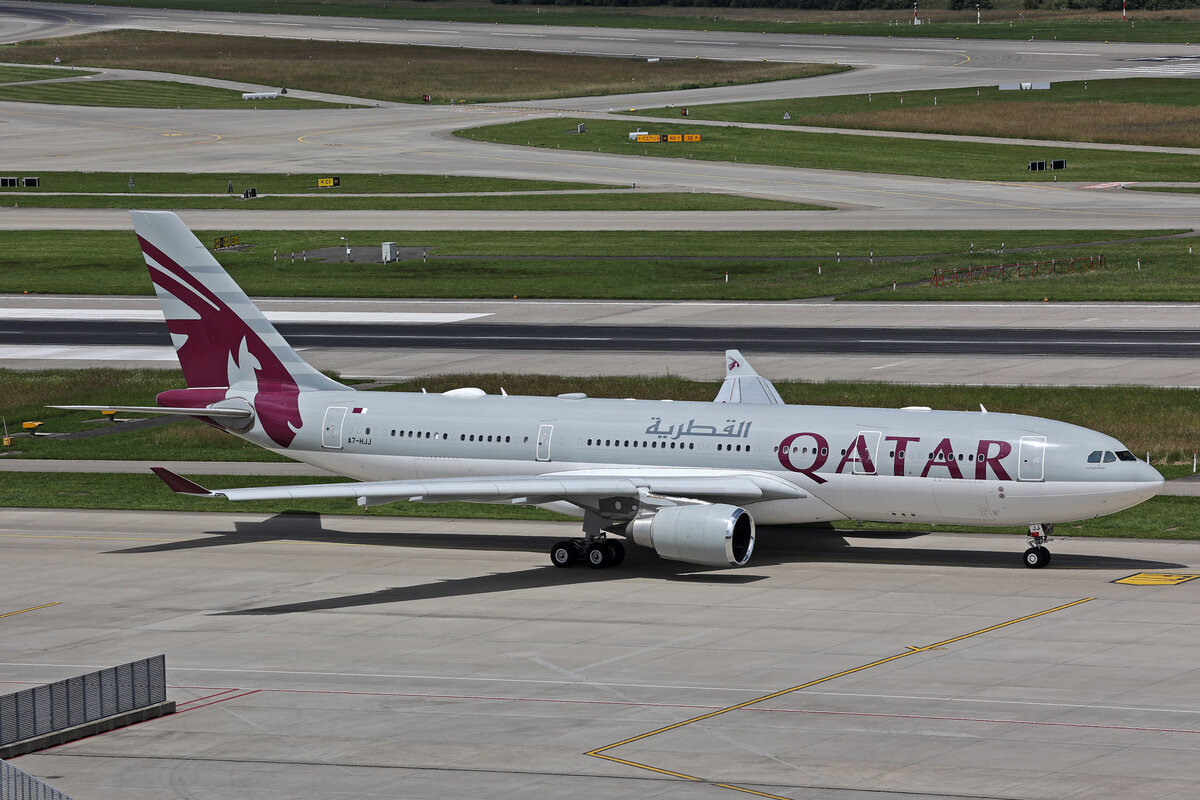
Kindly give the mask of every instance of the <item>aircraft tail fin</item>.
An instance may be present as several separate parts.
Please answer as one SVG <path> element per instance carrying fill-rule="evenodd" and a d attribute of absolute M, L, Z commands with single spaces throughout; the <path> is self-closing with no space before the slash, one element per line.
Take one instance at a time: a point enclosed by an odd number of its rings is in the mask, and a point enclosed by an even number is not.
<path fill-rule="evenodd" d="M 237 388 L 257 392 L 292 392 L 348 388 L 317 371 L 300 357 L 175 213 L 163 211 L 131 211 L 134 227 L 187 383 L 190 388 Z"/>
<path fill-rule="evenodd" d="M 727 350 L 725 354 L 726 358 L 726 377 L 714 402 L 721 403 L 766 404 L 785 404 L 770 380 L 758 374 L 745 357 L 737 350 Z"/>

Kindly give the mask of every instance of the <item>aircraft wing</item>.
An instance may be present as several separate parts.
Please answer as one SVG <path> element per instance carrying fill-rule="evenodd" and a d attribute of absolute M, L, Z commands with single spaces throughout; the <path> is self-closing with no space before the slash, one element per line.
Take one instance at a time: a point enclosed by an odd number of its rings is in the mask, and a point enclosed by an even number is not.
<path fill-rule="evenodd" d="M 466 501 L 521 504 L 538 504 L 561 500 L 594 506 L 596 498 L 653 496 L 739 503 L 768 500 L 804 498 L 808 495 L 794 484 L 770 475 L 722 470 L 658 470 L 615 474 L 610 471 L 567 471 L 537 476 L 506 476 L 483 478 L 455 478 L 293 485 L 209 490 L 164 468 L 156 467 L 151 470 L 175 492 L 208 497 L 223 497 L 229 500 L 257 500 L 338 498 L 355 499 L 362 505 L 380 505 L 401 500 L 428 502 Z"/>

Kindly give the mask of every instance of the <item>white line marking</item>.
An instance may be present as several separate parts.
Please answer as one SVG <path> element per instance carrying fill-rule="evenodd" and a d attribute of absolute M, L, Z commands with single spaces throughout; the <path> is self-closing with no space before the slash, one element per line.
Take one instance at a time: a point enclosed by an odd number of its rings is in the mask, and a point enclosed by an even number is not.
<path fill-rule="evenodd" d="M 273 22 L 261 22 L 262 25 L 283 26 L 299 27 L 303 24 L 297 23 Z"/>
<path fill-rule="evenodd" d="M 334 25 L 330 27 L 334 29 L 359 30 L 380 30 L 380 27 L 360 26 Z"/>
<path fill-rule="evenodd" d="M 690 40 L 674 40 L 675 43 L 683 43 L 707 45 L 719 45 L 736 46 L 738 42 L 711 41 Z"/>
<path fill-rule="evenodd" d="M 490 312 L 474 313 L 466 312 L 352 312 L 291 311 L 264 311 L 267 318 L 274 322 L 379 323 L 444 323 L 457 322 L 491 316 Z M 70 320 L 93 321 L 154 322 L 163 321 L 164 317 L 160 309 L 90 309 L 68 308 L 32 309 L 18 308 L 0 308 L 0 320 Z"/>
<path fill-rule="evenodd" d="M 609 37 L 587 36 L 582 36 L 581 39 L 586 40 L 609 41 L 637 41 L 637 39 L 633 37 Z"/>
<path fill-rule="evenodd" d="M 896 362 L 892 362 L 887 364 L 871 367 L 872 370 L 879 370 L 893 367 L 901 365 L 907 363 L 907 361 L 900 361 Z"/>
<path fill-rule="evenodd" d="M 457 32 L 453 30 L 439 29 L 411 29 L 410 32 L 435 33 L 444 33 L 448 34 Z"/>
<path fill-rule="evenodd" d="M 529 37 L 544 38 L 545 34 L 515 33 L 492 32 L 491 35 L 510 37 Z"/>
<path fill-rule="evenodd" d="M 1016 54 L 1045 55 L 1055 56 L 1088 57 L 1101 57 L 1103 54 L 1085 53 L 1046 52 L 1034 51 L 1016 51 Z"/>
<path fill-rule="evenodd" d="M 23 345 L 0 345 L 0 361 L 17 360 L 37 360 L 42 361 L 57 360 L 104 361 L 155 361 L 174 362 L 178 359 L 172 346 L 151 347 L 51 346 Z"/>
<path fill-rule="evenodd" d="M 790 48 L 817 49 L 850 49 L 846 46 L 818 45 L 785 44 L 780 44 L 779 47 Z"/>

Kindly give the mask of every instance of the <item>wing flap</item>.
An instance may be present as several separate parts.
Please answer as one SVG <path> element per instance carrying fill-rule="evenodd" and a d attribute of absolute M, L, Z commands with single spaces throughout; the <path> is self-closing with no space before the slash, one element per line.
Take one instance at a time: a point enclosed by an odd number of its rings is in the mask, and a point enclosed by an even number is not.
<path fill-rule="evenodd" d="M 132 413 L 194 416 L 216 418 L 247 418 L 253 416 L 253 411 L 248 408 L 208 407 L 171 407 L 149 406 L 97 405 L 52 405 L 46 407 L 57 409 L 91 411 L 115 411 Z"/>

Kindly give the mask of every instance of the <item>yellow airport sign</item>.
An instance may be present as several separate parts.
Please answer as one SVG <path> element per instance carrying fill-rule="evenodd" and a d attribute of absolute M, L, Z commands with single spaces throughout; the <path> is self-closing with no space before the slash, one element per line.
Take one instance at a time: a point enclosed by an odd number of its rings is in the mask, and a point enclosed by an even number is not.
<path fill-rule="evenodd" d="M 1187 582 L 1200 577 L 1200 574 L 1154 573 L 1142 572 L 1113 581 L 1114 583 L 1130 585 L 1147 586 L 1161 586 L 1176 585 Z"/>
<path fill-rule="evenodd" d="M 240 235 L 230 235 L 232 236 L 219 237 L 214 240 L 214 249 L 219 249 L 238 246 L 240 242 Z"/>
<path fill-rule="evenodd" d="M 701 142 L 701 134 L 683 134 L 683 142 Z"/>
<path fill-rule="evenodd" d="M 325 188 L 340 187 L 340 177 L 319 177 L 317 180 L 317 188 Z"/>
<path fill-rule="evenodd" d="M 657 134 L 639 134 L 636 138 L 637 142 L 641 143 L 660 142 L 663 138 Z"/>

